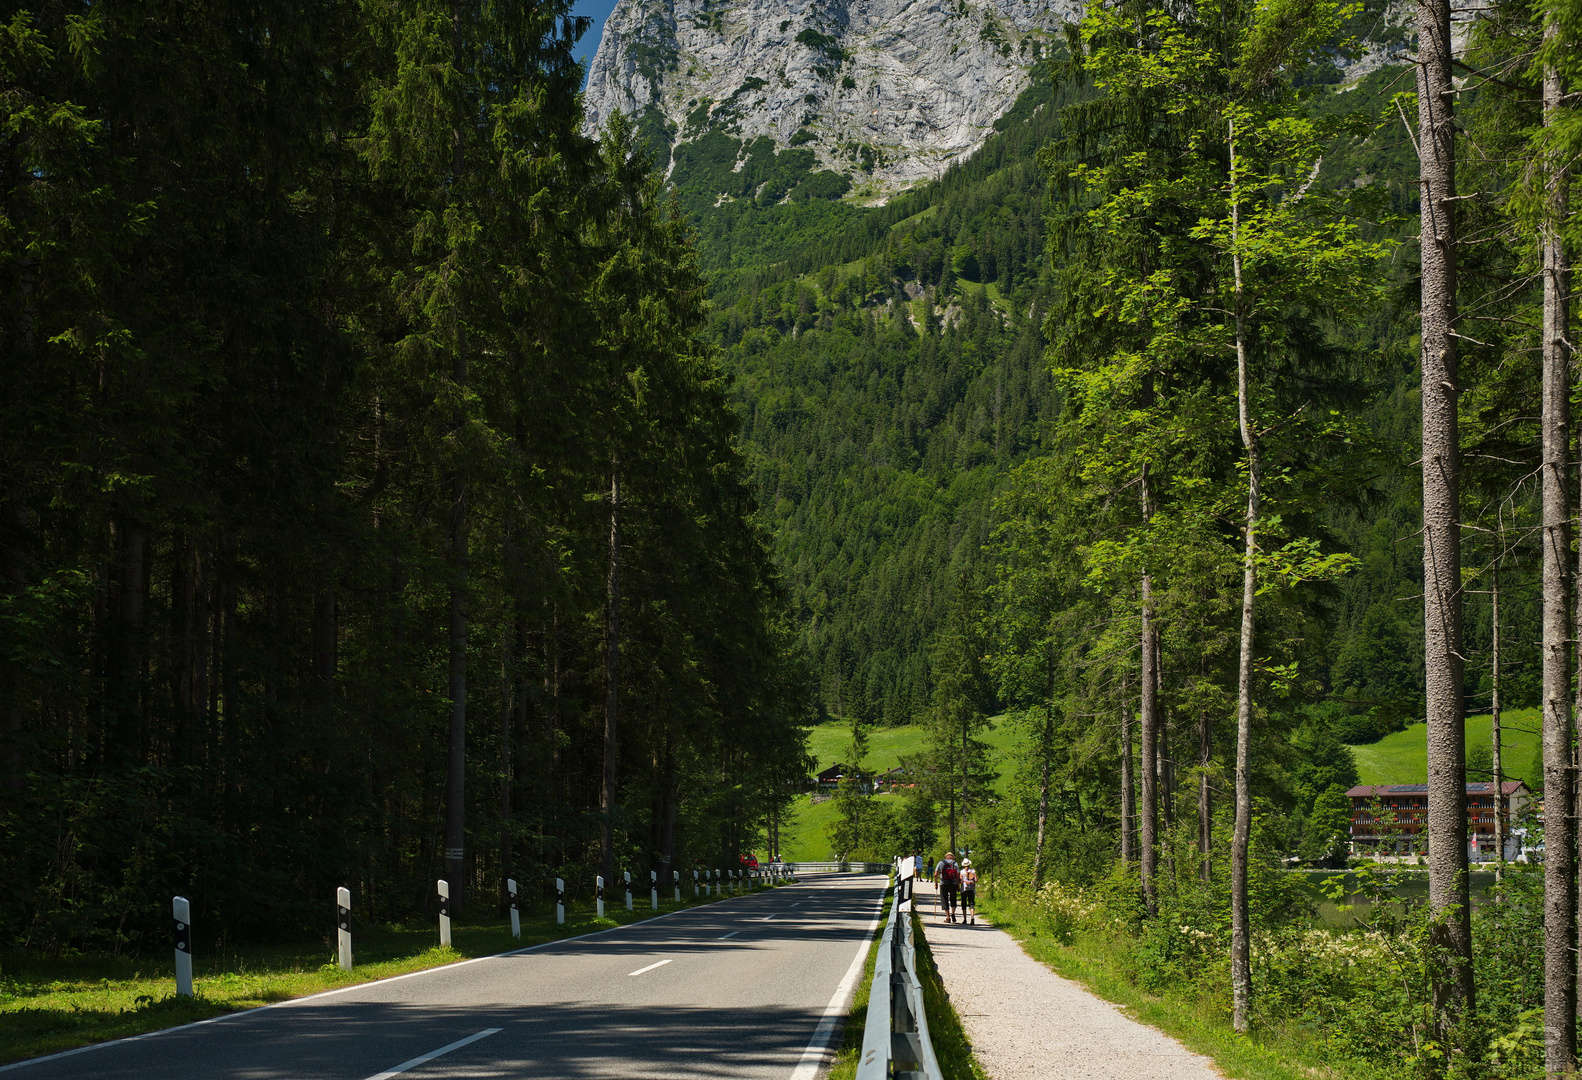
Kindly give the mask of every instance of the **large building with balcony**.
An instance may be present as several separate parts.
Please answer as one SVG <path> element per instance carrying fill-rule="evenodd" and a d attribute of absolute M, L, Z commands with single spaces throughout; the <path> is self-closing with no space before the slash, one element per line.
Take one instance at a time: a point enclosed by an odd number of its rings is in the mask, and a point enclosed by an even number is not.
<path fill-rule="evenodd" d="M 1347 792 L 1351 805 L 1351 844 L 1353 854 L 1404 855 L 1427 854 L 1427 820 L 1428 788 L 1426 784 L 1358 785 Z M 1532 795 L 1522 781 L 1505 781 L 1498 788 L 1491 781 L 1466 784 L 1468 815 L 1468 856 L 1476 862 L 1496 859 L 1497 814 L 1503 807 L 1505 835 L 1526 811 Z"/>

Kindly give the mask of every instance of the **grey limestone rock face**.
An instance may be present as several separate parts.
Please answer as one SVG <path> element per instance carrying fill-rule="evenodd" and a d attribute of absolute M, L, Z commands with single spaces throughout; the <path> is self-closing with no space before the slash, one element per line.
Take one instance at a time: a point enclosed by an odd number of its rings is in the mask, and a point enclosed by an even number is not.
<path fill-rule="evenodd" d="M 1078 0 L 621 0 L 610 19 L 592 64 L 585 102 L 588 129 L 601 128 L 617 110 L 630 114 L 650 136 L 681 144 L 714 129 L 746 143 L 767 135 L 778 147 L 801 146 L 814 152 L 820 166 L 850 176 L 856 193 L 882 197 L 937 175 L 981 146 L 1030 80 L 1030 68 L 1043 56 L 1063 23 L 1081 18 Z"/>
<path fill-rule="evenodd" d="M 593 61 L 585 97 L 586 125 L 591 134 L 619 110 L 635 118 L 641 130 L 664 149 L 720 132 L 741 144 L 736 169 L 747 160 L 753 141 L 768 137 L 777 149 L 800 146 L 813 152 L 817 165 L 849 177 L 854 195 L 876 201 L 939 174 L 976 151 L 993 132 L 993 123 L 1011 107 L 1065 23 L 1080 20 L 1084 0 L 619 0 Z M 1368 31 L 1362 56 L 1335 59 L 1348 83 L 1382 66 L 1409 62 L 1416 41 L 1413 0 L 1388 0 Z M 1474 10 L 1468 0 L 1453 4 L 1455 48 L 1463 48 Z"/>

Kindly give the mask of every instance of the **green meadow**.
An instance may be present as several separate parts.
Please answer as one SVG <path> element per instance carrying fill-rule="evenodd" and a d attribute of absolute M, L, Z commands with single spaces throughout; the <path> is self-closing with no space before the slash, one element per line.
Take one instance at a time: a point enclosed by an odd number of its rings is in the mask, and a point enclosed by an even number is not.
<path fill-rule="evenodd" d="M 837 816 L 832 798 L 815 803 L 810 794 L 802 794 L 793 805 L 792 814 L 782 833 L 781 854 L 790 861 L 824 861 L 835 857 L 826 832 Z M 869 749 L 863 763 L 871 770 L 882 771 L 898 766 L 900 759 L 925 752 L 929 735 L 922 725 L 911 725 L 869 730 Z M 1000 774 L 995 786 L 1002 793 L 1007 790 L 1016 752 L 1026 734 L 1002 716 L 991 718 L 989 728 L 980 738 L 989 745 L 991 766 Z M 816 760 L 815 773 L 844 760 L 850 740 L 849 722 L 834 719 L 810 729 L 809 750 Z M 883 806 L 899 796 L 883 794 L 876 796 Z"/>
<path fill-rule="evenodd" d="M 1352 746 L 1361 784 L 1426 783 L 1426 724 L 1418 723 L 1371 744 Z M 1502 710 L 1502 771 L 1508 779 L 1521 779 L 1530 786 L 1538 779 L 1541 766 L 1538 708 Z M 1492 718 L 1489 714 L 1467 717 L 1465 723 L 1466 743 L 1469 755 L 1492 744 Z"/>

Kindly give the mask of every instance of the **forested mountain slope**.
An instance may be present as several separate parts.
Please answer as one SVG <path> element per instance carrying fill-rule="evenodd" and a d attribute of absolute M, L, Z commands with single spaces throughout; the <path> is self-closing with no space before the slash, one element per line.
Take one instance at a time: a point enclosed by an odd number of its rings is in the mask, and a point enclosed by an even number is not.
<path fill-rule="evenodd" d="M 1041 353 L 1043 180 L 1032 157 L 1051 131 L 1051 92 L 1040 82 L 997 125 L 998 133 L 968 165 L 878 211 L 804 203 L 698 210 L 704 268 L 714 271 L 714 325 L 736 378 L 735 395 L 772 549 L 791 590 L 824 702 L 831 710 L 889 723 L 910 721 L 929 695 L 927 651 L 942 613 L 958 589 L 981 584 L 982 552 L 992 527 L 994 498 L 1007 472 L 1038 446 L 1038 424 L 1058 407 Z M 767 255 L 756 267 L 742 253 L 750 244 Z M 821 226 L 811 241 L 803 230 L 810 219 Z M 689 174 L 677 167 L 684 201 Z"/>
<path fill-rule="evenodd" d="M 707 141 L 680 148 L 671 180 L 698 233 L 702 266 L 711 280 L 715 331 L 725 350 L 764 522 L 791 590 L 826 708 L 889 724 L 915 718 L 930 694 L 928 649 L 944 608 L 962 584 L 981 589 L 990 559 L 983 550 L 998 519 L 993 503 L 1010 469 L 1040 451 L 1041 433 L 1061 407 L 1044 355 L 1043 321 L 1052 301 L 1044 248 L 1047 177 L 1035 158 L 1058 130 L 1062 97 L 1040 76 L 973 159 L 880 209 L 798 193 L 796 174 L 765 184 L 797 161 L 768 147 L 740 174 L 706 160 Z M 1324 695 L 1305 707 L 1345 742 L 1369 741 L 1409 720 L 1421 696 L 1419 569 L 1411 541 L 1419 500 L 1412 448 L 1416 438 L 1415 369 L 1409 334 L 1409 267 L 1399 267 L 1401 302 L 1344 331 L 1357 355 L 1355 397 L 1383 455 L 1367 490 L 1327 511 L 1327 530 L 1360 564 L 1327 593 L 1324 635 L 1314 643 Z M 1341 139 L 1324 158 L 1322 183 L 1381 185 L 1393 214 L 1415 211 L 1410 141 L 1389 118 L 1406 68 L 1384 67 L 1345 87 L 1334 69 L 1313 73 L 1314 112 L 1357 111 L 1380 119 L 1377 128 Z M 1518 547 L 1506 575 L 1506 694 L 1524 702 L 1532 687 L 1530 574 Z M 1473 707 L 1488 704 L 1477 665 L 1488 649 L 1487 602 L 1474 597 L 1467 616 L 1474 655 Z M 739 197 L 722 201 L 717 194 L 724 176 L 735 178 Z"/>

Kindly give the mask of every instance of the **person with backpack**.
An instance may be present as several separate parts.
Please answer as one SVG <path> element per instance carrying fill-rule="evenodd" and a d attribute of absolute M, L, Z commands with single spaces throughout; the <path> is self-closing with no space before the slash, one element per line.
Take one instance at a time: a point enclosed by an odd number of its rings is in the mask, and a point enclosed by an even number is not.
<path fill-rule="evenodd" d="M 938 873 L 938 881 L 940 902 L 946 913 L 946 922 L 955 922 L 955 912 L 957 897 L 961 884 L 961 875 L 955 861 L 953 852 L 947 852 L 945 859 L 941 862 Z"/>
<path fill-rule="evenodd" d="M 976 870 L 972 868 L 971 859 L 964 859 L 961 872 L 961 909 L 963 920 L 975 926 L 975 895 L 978 876 Z"/>

